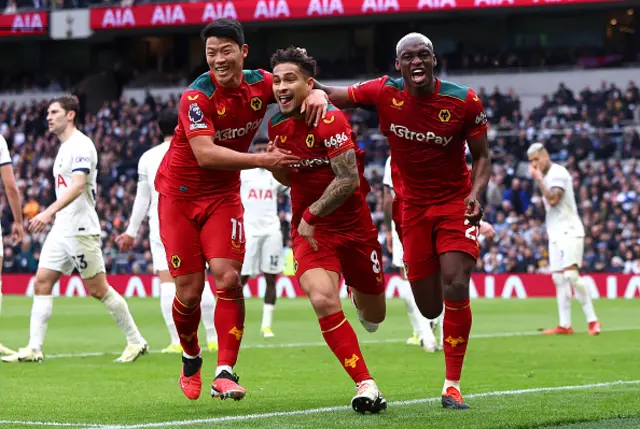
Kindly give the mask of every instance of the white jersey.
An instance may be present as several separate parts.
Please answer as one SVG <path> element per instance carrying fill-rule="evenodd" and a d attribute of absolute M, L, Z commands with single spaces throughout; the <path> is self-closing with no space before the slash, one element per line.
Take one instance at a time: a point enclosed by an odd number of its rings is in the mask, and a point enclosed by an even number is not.
<path fill-rule="evenodd" d="M 150 233 L 150 237 L 155 239 L 160 240 L 158 210 L 158 204 L 159 194 L 156 190 L 154 185 L 157 172 L 162 161 L 170 146 L 170 141 L 166 141 L 146 151 L 139 160 L 138 169 L 139 182 L 148 187 L 150 198 L 150 202 L 148 212 Z"/>
<path fill-rule="evenodd" d="M 277 208 L 277 200 L 278 192 L 288 189 L 279 183 L 267 169 L 256 168 L 258 169 L 245 170 L 241 171 L 241 198 L 245 210 L 244 217 L 244 226 L 247 235 L 268 235 L 280 232 L 281 226 Z"/>
<path fill-rule="evenodd" d="M 1 134 L 0 136 L 0 166 L 13 163 L 12 162 L 12 161 L 6 140 L 5 139 Z"/>
<path fill-rule="evenodd" d="M 391 172 L 391 157 L 389 156 L 386 161 L 383 178 L 383 185 L 387 186 L 393 190 L 393 184 Z"/>
<path fill-rule="evenodd" d="M 100 225 L 97 213 L 95 209 L 97 185 L 96 181 L 98 156 L 95 146 L 91 139 L 77 129 L 60 147 L 54 165 L 53 172 L 56 185 L 56 198 L 60 199 L 71 184 L 73 174 L 86 173 L 86 184 L 82 193 L 72 202 L 56 214 L 53 228 L 64 236 L 93 235 L 100 235 Z"/>
<path fill-rule="evenodd" d="M 563 189 L 564 193 L 559 202 L 555 206 L 551 206 L 543 196 L 546 213 L 545 222 L 550 241 L 554 241 L 560 239 L 564 236 L 577 237 L 584 237 L 585 233 L 583 224 L 578 214 L 577 206 L 573 186 L 573 180 L 570 174 L 566 168 L 558 164 L 553 163 L 544 177 L 544 184 L 550 190 L 555 187 Z"/>

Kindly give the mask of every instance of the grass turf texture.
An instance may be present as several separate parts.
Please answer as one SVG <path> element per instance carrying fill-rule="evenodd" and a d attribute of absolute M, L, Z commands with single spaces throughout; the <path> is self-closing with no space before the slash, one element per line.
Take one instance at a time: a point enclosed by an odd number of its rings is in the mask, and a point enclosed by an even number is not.
<path fill-rule="evenodd" d="M 385 414 L 361 416 L 347 408 L 355 391 L 351 381 L 323 341 L 310 304 L 305 299 L 280 299 L 276 308 L 273 339 L 263 340 L 259 334 L 262 304 L 257 298 L 247 301 L 247 321 L 237 371 L 249 395 L 240 402 L 212 400 L 208 393 L 215 366 L 215 353 L 204 352 L 203 391 L 199 401 L 189 401 L 181 393 L 177 382 L 181 364 L 179 356 L 156 353 L 169 342 L 157 299 L 130 299 L 129 306 L 153 352 L 132 364 L 113 364 L 125 341 L 102 304 L 89 298 L 56 298 L 45 345 L 45 361 L 41 364 L 0 364 L 0 427 L 20 428 L 32 426 L 19 421 L 71 423 L 90 428 L 173 427 L 302 428 L 536 428 L 559 427 L 569 429 L 640 428 L 640 383 L 602 386 L 584 389 L 533 391 L 504 395 L 483 393 L 640 380 L 640 330 L 637 300 L 598 300 L 595 305 L 604 329 L 600 337 L 588 337 L 580 308 L 574 303 L 573 313 L 575 336 L 549 337 L 535 334 L 537 330 L 557 324 L 555 300 L 473 300 L 474 326 L 463 373 L 462 388 L 472 409 L 464 411 L 443 410 L 439 402 L 444 374 L 443 353 L 427 354 L 418 347 L 403 344 L 411 332 L 404 306 L 401 300 L 388 300 L 388 317 L 376 334 L 367 334 L 361 327 L 349 302 L 342 303 L 361 341 L 366 363 L 391 406 Z M 0 342 L 14 349 L 27 343 L 31 298 L 5 296 L 0 323 Z M 258 414 L 325 408 L 334 408 L 307 414 L 254 416 Z M 100 356 L 52 358 L 57 355 L 89 352 L 109 352 Z M 497 336 L 511 333 L 526 333 L 518 336 Z M 399 402 L 422 399 L 418 404 Z M 201 344 L 206 341 L 201 327 Z"/>

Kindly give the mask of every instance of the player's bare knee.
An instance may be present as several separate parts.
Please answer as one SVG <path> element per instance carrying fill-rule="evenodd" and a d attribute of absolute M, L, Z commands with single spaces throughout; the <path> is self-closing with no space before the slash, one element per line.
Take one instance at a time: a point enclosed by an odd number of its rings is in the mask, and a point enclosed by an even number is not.
<path fill-rule="evenodd" d="M 51 295 L 55 282 L 58 280 L 59 276 L 55 276 L 55 273 L 48 270 L 41 270 L 39 269 L 36 274 L 35 282 L 34 287 L 34 295 Z"/>
<path fill-rule="evenodd" d="M 339 296 L 326 288 L 314 288 L 309 294 L 309 299 L 314 309 L 319 316 L 326 316 L 338 312 L 341 308 Z"/>
<path fill-rule="evenodd" d="M 215 285 L 217 289 L 227 289 L 238 288 L 242 287 L 241 279 L 238 271 L 231 267 L 226 267 L 224 271 L 220 271 L 214 274 Z"/>
<path fill-rule="evenodd" d="M 423 316 L 428 319 L 436 319 L 442 313 L 443 309 L 443 305 L 441 301 L 439 302 L 431 300 L 426 302 L 422 302 L 416 301 L 417 306 Z"/>
<path fill-rule="evenodd" d="M 201 298 L 204 288 L 204 273 L 194 273 L 183 276 L 176 277 L 176 297 L 184 306 L 190 308 L 200 305 Z"/>

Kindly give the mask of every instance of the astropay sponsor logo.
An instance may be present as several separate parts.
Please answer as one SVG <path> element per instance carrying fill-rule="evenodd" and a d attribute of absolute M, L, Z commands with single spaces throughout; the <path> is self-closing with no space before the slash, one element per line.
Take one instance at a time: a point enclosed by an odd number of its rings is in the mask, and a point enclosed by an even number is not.
<path fill-rule="evenodd" d="M 440 145 L 444 147 L 449 144 L 452 140 L 454 136 L 440 136 L 431 131 L 428 131 L 424 133 L 420 132 L 413 131 L 406 127 L 401 125 L 397 125 L 392 123 L 390 126 L 390 131 L 398 137 L 403 139 L 421 142 L 432 143 Z"/>
<path fill-rule="evenodd" d="M 232 140 L 244 137 L 245 136 L 258 129 L 263 119 L 258 119 L 260 120 L 251 121 L 245 124 L 245 126 L 238 128 L 229 128 L 221 130 L 216 131 L 215 135 L 215 139 L 221 141 Z"/>

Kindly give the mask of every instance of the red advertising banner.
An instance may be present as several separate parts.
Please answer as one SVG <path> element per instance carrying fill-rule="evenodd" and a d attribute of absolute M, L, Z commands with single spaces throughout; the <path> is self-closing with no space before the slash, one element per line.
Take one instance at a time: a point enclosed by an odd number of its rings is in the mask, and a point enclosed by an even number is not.
<path fill-rule="evenodd" d="M 24 12 L 26 13 L 6 14 L 0 14 L 0 36 L 9 36 L 47 34 L 48 32 L 48 19 L 49 17 L 47 12 Z"/>
<path fill-rule="evenodd" d="M 556 297 L 556 291 L 550 275 L 522 274 L 499 274 L 495 275 L 473 274 L 470 293 L 472 298 L 503 299 L 537 297 Z M 584 274 L 583 279 L 591 292 L 593 298 L 624 299 L 640 298 L 640 275 L 599 274 Z M 160 282 L 158 277 L 150 275 L 109 275 L 108 279 L 111 286 L 126 297 L 160 297 Z M 34 281 L 35 277 L 31 275 L 3 274 L 3 293 L 29 296 L 33 295 Z M 89 296 L 79 276 L 65 277 L 54 287 L 54 296 Z M 277 296 L 290 298 L 303 297 L 304 293 L 294 277 L 280 276 L 276 282 Z M 397 297 L 406 290 L 407 284 L 399 275 L 387 275 L 385 280 L 386 284 L 386 297 L 391 298 Z M 263 297 L 266 285 L 263 276 L 249 281 L 244 290 L 245 297 Z M 339 295 L 344 298 L 348 295 L 343 281 Z M 208 279 L 213 285 L 213 278 Z"/>
<path fill-rule="evenodd" d="M 140 28 L 193 25 L 201 25 L 219 18 L 234 18 L 244 22 L 274 20 L 299 19 L 346 16 L 353 16 L 402 13 L 415 13 L 442 10 L 459 10 L 513 7 L 537 7 L 576 4 L 616 2 L 620 0 L 221 0 L 212 2 L 149 4 L 126 7 L 99 7 L 90 9 L 90 27 L 95 30 L 103 30 L 127 28 Z"/>

